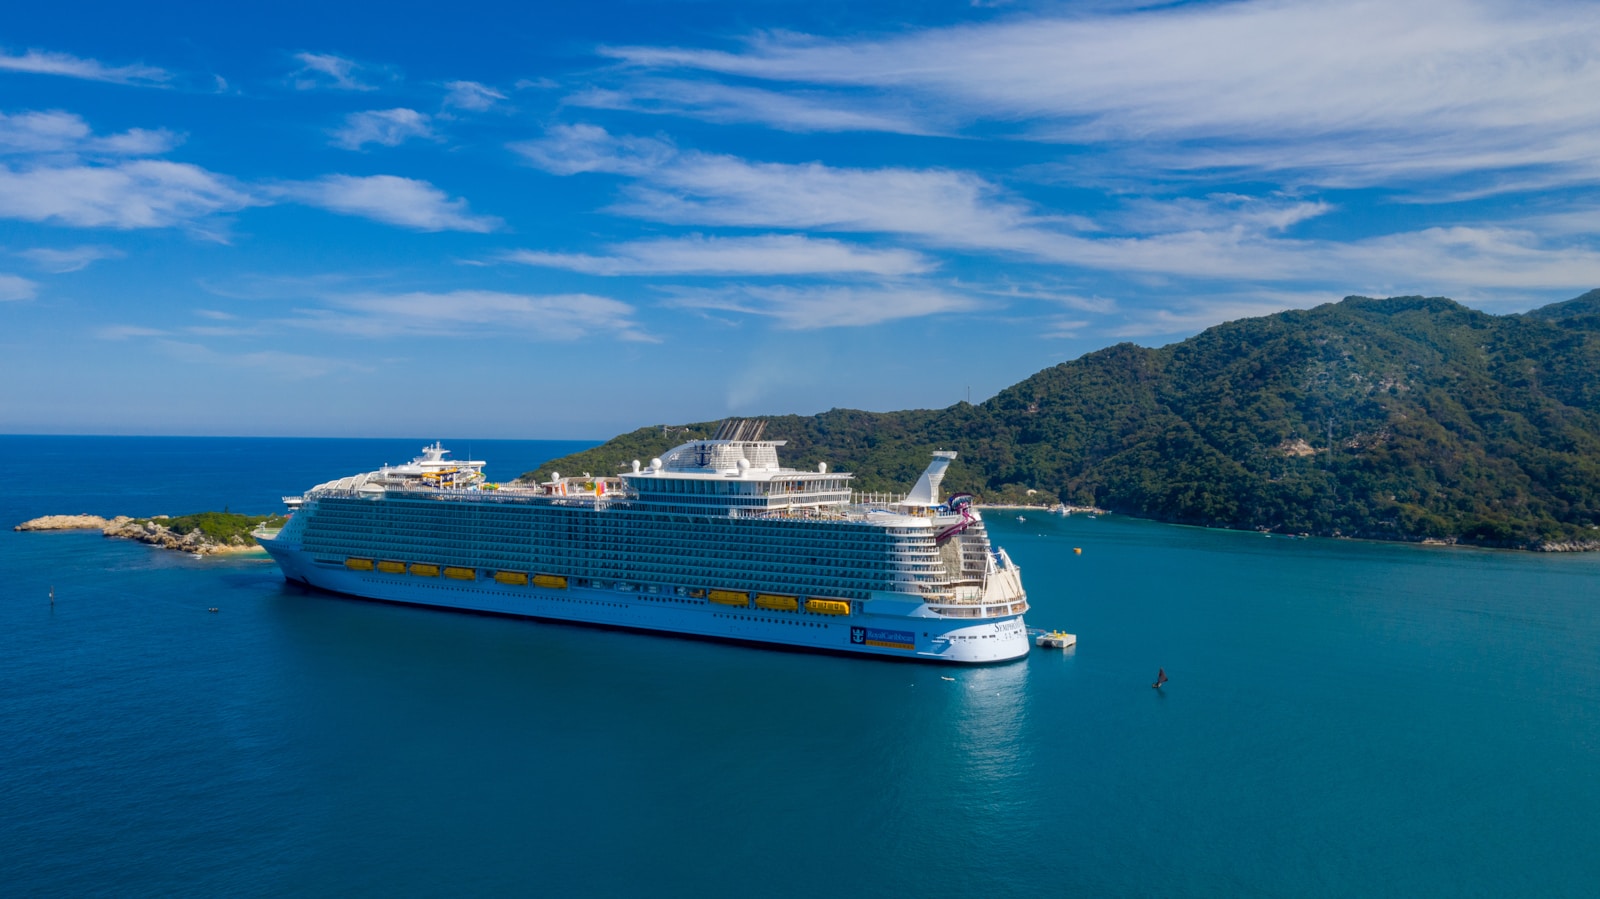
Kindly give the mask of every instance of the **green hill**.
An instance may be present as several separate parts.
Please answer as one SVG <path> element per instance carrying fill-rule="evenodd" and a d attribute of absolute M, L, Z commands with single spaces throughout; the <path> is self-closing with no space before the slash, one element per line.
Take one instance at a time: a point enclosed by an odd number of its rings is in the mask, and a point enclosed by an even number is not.
<path fill-rule="evenodd" d="M 1337 304 L 1226 323 L 1159 350 L 1122 343 L 1040 372 L 981 404 L 888 413 L 834 410 L 819 415 L 770 417 L 766 436 L 786 440 L 785 462 L 803 468 L 822 462 L 857 475 L 858 490 L 906 490 L 937 447 L 961 452 L 945 481 L 948 490 L 971 490 L 988 501 L 1061 499 L 1136 516 L 1199 525 L 1403 540 L 1435 539 L 1493 546 L 1550 549 L 1600 541 L 1600 295 L 1600 290 L 1522 315 L 1493 316 L 1439 297 L 1349 298 Z M 709 436 L 716 423 L 700 423 L 681 432 L 647 427 L 545 466 L 527 477 L 558 471 L 612 474 L 695 436 Z"/>

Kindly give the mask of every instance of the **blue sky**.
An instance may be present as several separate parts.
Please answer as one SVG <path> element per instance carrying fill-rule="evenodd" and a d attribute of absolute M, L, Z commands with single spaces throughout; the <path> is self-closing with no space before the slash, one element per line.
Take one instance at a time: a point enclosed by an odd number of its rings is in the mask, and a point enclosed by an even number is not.
<path fill-rule="evenodd" d="M 270 4 L 242 12 L 226 4 L 28 4 L 0 25 L 0 432 L 602 438 L 633 427 L 745 414 L 932 407 L 986 397 L 1037 370 L 1122 340 L 1160 346 L 1227 320 L 1363 295 L 1442 294 L 1491 312 L 1519 311 L 1600 287 L 1600 7 L 1592 3 L 1416 2 L 1007 3 L 707 2 L 573 4 Z"/>

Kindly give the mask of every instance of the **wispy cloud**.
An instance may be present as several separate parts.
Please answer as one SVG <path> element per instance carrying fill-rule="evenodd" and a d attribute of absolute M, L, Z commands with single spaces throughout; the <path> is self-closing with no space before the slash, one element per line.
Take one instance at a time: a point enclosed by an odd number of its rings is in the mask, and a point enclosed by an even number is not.
<path fill-rule="evenodd" d="M 499 102 L 507 99 L 506 95 L 495 89 L 477 82 L 464 80 L 445 83 L 448 93 L 443 101 L 444 107 L 478 111 L 486 111 Z"/>
<path fill-rule="evenodd" d="M 81 116 L 59 110 L 23 112 L 9 115 L 0 111 L 0 155 L 48 155 L 69 156 L 86 155 L 110 157 L 156 155 L 168 152 L 181 142 L 181 137 L 163 129 L 150 130 L 137 128 L 113 135 L 95 135 L 88 124 Z"/>
<path fill-rule="evenodd" d="M 289 75 L 294 88 L 301 90 L 312 90 L 322 88 L 352 91 L 369 91 L 377 89 L 376 85 L 362 79 L 361 73 L 370 71 L 370 67 L 363 66 L 350 59 L 331 54 L 300 52 L 293 56 L 302 66 Z"/>
<path fill-rule="evenodd" d="M 126 324 L 115 324 L 99 327 L 93 333 L 97 338 L 105 340 L 118 341 L 143 338 L 162 337 L 168 333 L 164 330 L 141 326 Z"/>
<path fill-rule="evenodd" d="M 1051 215 L 976 174 L 949 170 L 896 168 L 852 169 L 819 164 L 761 163 L 727 155 L 682 150 L 659 138 L 617 137 L 590 125 L 554 128 L 545 139 L 516 146 L 530 163 L 557 174 L 604 173 L 629 178 L 612 213 L 678 225 L 892 234 L 929 247 L 1134 275 L 1233 280 L 1256 283 L 1322 281 L 1381 291 L 1387 285 L 1431 293 L 1463 287 L 1564 287 L 1600 283 L 1599 254 L 1585 245 L 1548 240 L 1531 231 L 1490 227 L 1442 227 L 1348 241 L 1297 237 L 1294 226 L 1332 211 L 1331 203 L 1288 196 L 1247 197 L 1230 193 L 1172 200 L 1126 199 L 1095 221 Z"/>
<path fill-rule="evenodd" d="M 1542 167 L 1585 181 L 1600 177 L 1600 107 L 1600 66 L 1593 65 L 1593 48 L 1600 43 L 1600 15 L 1591 3 L 1556 0 L 1532 3 L 1435 0 L 1398 4 L 1376 1 L 1243 0 L 1216 4 L 1175 4 L 1052 15 L 1011 16 L 990 23 L 910 31 L 883 38 L 834 39 L 782 33 L 757 35 L 736 53 L 686 48 L 612 47 L 601 51 L 640 70 L 675 70 L 865 91 L 868 103 L 890 95 L 914 100 L 921 114 L 991 124 L 1034 139 L 1116 147 L 1128 166 L 1186 170 L 1232 168 L 1295 173 L 1295 177 L 1324 184 L 1377 184 L 1433 176 Z"/>
<path fill-rule="evenodd" d="M 451 197 L 428 182 L 389 175 L 379 175 L 362 177 L 338 174 L 326 176 L 313 181 L 284 183 L 270 190 L 273 195 L 338 213 L 363 217 L 385 223 L 422 231 L 461 231 L 483 233 L 495 230 L 503 224 L 497 218 L 472 214 L 465 199 Z"/>
<path fill-rule="evenodd" d="M 673 290 L 670 304 L 678 307 L 718 310 L 773 318 L 783 328 L 798 330 L 875 325 L 888 321 L 975 309 L 978 304 L 971 298 L 929 287 L 909 286 L 860 287 L 834 286 L 800 288 L 759 286 L 744 286 L 706 290 Z"/>
<path fill-rule="evenodd" d="M 678 151 L 670 141 L 658 138 L 613 135 L 599 126 L 579 124 L 554 126 L 542 138 L 512 144 L 511 149 L 521 155 L 532 165 L 558 175 L 570 175 L 588 172 L 599 172 L 613 174 L 644 175 L 674 159 Z"/>
<path fill-rule="evenodd" d="M 545 139 L 514 146 L 530 163 L 560 175 L 597 172 L 637 177 L 614 212 L 672 223 L 844 231 L 913 233 L 963 243 L 999 233 L 1010 234 L 1034 219 L 1028 210 L 991 183 L 970 173 L 936 169 L 922 170 L 902 168 L 850 169 L 819 164 L 758 163 L 727 155 L 678 150 L 661 139 L 612 136 L 596 126 L 555 127 Z"/>
<path fill-rule="evenodd" d="M 654 341 L 634 320 L 634 307 L 614 299 L 586 294 L 532 295 L 489 291 L 461 290 L 443 293 L 359 294 L 325 296 L 326 308 L 303 309 L 285 323 L 295 326 L 371 338 L 417 337 L 501 337 L 514 334 L 518 337 L 554 341 L 569 341 L 592 337 L 607 337 L 635 341 Z"/>
<path fill-rule="evenodd" d="M 433 134 L 428 116 L 407 108 L 396 108 L 349 113 L 343 126 L 331 132 L 334 144 L 345 149 L 358 150 L 369 143 L 393 147 L 413 137 L 432 138 Z"/>
<path fill-rule="evenodd" d="M 346 357 L 323 357 L 277 350 L 221 350 L 202 344 L 171 339 L 156 340 L 155 345 L 167 355 L 185 362 L 224 368 L 241 368 L 259 371 L 282 380 L 297 381 L 318 378 L 344 371 L 371 371 L 370 367 Z"/>
<path fill-rule="evenodd" d="M 0 273 L 0 302 L 26 300 L 33 299 L 37 293 L 37 283 L 25 278 L 13 274 Z"/>
<path fill-rule="evenodd" d="M 121 258 L 125 255 L 122 251 L 109 247 L 88 245 L 63 249 L 49 248 L 36 248 L 20 251 L 18 255 L 34 263 L 39 269 L 56 274 L 67 273 L 82 270 L 97 261 L 108 259 Z"/>
<path fill-rule="evenodd" d="M 82 58 L 63 53 L 30 49 L 20 54 L 12 54 L 0 50 L 0 70 L 27 73 L 54 75 L 96 81 L 137 86 L 160 86 L 172 80 L 173 75 L 162 68 L 140 64 L 109 66 L 93 59 Z"/>
<path fill-rule="evenodd" d="M 1110 335 L 1126 339 L 1133 339 L 1187 335 L 1222 322 L 1268 315 L 1292 309 L 1305 309 L 1342 299 L 1342 295 L 1316 291 L 1295 292 L 1248 289 L 1229 293 L 1209 293 L 1186 297 L 1174 302 L 1130 308 L 1122 323 L 1110 326 L 1107 330 Z"/>
<path fill-rule="evenodd" d="M 766 235 L 747 237 L 710 237 L 696 235 L 680 238 L 639 241 L 608 246 L 606 255 L 568 254 L 524 250 L 509 252 L 503 258 L 507 261 L 601 275 L 811 275 L 849 274 L 896 276 L 928 272 L 935 263 L 913 250 L 865 248 L 830 239 L 809 238 L 801 235 Z"/>
<path fill-rule="evenodd" d="M 897 109 L 888 101 L 865 102 L 858 98 L 841 98 L 820 92 L 780 91 L 702 81 L 651 78 L 635 80 L 620 88 L 588 88 L 565 98 L 570 106 L 685 116 L 718 123 L 757 123 L 792 132 L 876 131 L 909 134 L 935 134 L 927 119 Z"/>
<path fill-rule="evenodd" d="M 20 170 L 0 165 L 0 217 L 84 227 L 104 227 L 116 229 L 156 228 L 184 225 L 220 212 L 233 211 L 259 203 L 252 195 L 227 178 L 190 164 L 141 159 L 104 166 L 81 165 Z"/>

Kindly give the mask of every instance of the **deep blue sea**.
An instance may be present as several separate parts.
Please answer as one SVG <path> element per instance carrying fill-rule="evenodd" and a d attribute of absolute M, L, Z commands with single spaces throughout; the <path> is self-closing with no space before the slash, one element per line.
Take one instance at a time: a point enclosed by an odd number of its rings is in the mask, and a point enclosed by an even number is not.
<path fill-rule="evenodd" d="M 175 514 L 212 509 L 267 513 L 314 482 L 411 458 L 424 441 L 364 440 L 0 437 L 8 475 L 0 505 L 0 895 L 62 895 L 1029 896 L 1596 896 L 1600 881 L 1600 558 L 1277 538 L 1128 521 L 988 511 L 991 532 L 1021 566 L 1033 606 L 1028 623 L 1077 632 L 1080 645 L 995 668 L 957 669 L 794 653 L 555 624 L 428 611 L 309 595 L 288 587 L 264 556 L 196 559 L 90 533 L 13 533 L 9 526 L 42 513 Z M 471 440 L 470 452 L 502 480 L 585 443 Z M 1172 678 L 1163 692 L 1149 688 L 1159 666 Z"/>

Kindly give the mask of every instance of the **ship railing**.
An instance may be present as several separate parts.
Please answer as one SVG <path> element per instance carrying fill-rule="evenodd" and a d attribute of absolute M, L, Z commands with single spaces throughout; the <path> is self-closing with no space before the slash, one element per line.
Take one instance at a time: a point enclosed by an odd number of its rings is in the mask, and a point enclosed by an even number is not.
<path fill-rule="evenodd" d="M 1025 598 L 1020 596 L 1010 601 L 998 603 L 952 603 L 945 601 L 928 601 L 928 609 L 935 614 L 947 618 L 966 618 L 970 619 L 995 618 L 1024 613 L 1030 608 Z"/>
<path fill-rule="evenodd" d="M 779 507 L 775 508 L 749 507 L 747 508 L 733 508 L 728 511 L 728 517 L 746 519 L 792 519 L 815 520 L 854 520 L 860 518 L 841 510 L 816 507 Z"/>
<path fill-rule="evenodd" d="M 533 499 L 556 505 L 576 505 L 605 507 L 615 500 L 633 500 L 637 498 L 635 493 L 628 491 L 608 492 L 602 495 L 551 495 L 540 492 L 504 491 L 483 491 L 463 489 L 435 488 L 392 488 L 385 488 L 385 493 L 446 501 L 525 503 Z M 366 498 L 376 495 L 372 492 L 353 489 L 324 489 L 310 492 L 305 498 L 318 497 Z"/>
<path fill-rule="evenodd" d="M 852 491 L 852 504 L 859 505 L 896 505 L 902 503 L 908 494 Z"/>

